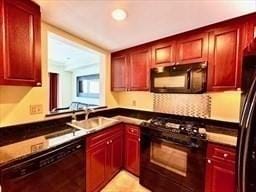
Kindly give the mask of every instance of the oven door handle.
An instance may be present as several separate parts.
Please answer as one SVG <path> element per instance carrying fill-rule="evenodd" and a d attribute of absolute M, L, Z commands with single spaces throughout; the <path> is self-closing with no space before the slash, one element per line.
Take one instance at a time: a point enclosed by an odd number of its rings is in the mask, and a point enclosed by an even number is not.
<path fill-rule="evenodd" d="M 158 139 L 154 139 L 165 143 L 167 143 L 173 145 L 184 147 L 189 148 L 197 148 L 195 147 L 190 146 L 192 145 L 187 145 L 179 143 L 178 143 L 171 141 L 161 138 L 156 138 Z"/>

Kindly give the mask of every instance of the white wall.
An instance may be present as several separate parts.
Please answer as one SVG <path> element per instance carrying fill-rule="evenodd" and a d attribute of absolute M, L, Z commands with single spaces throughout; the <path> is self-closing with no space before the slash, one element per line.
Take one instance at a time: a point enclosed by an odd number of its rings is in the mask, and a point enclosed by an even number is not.
<path fill-rule="evenodd" d="M 96 74 L 100 73 L 100 65 L 98 64 L 93 65 L 87 66 L 74 70 L 72 74 L 72 94 L 73 101 L 81 102 L 84 103 L 100 105 L 101 103 L 100 98 L 91 98 L 81 97 L 77 97 L 76 92 L 76 80 L 77 76 L 81 76 L 85 75 Z M 102 88 L 99 89 L 102 90 Z"/>
<path fill-rule="evenodd" d="M 58 73 L 59 75 L 59 82 L 58 99 L 58 107 L 66 107 L 70 105 L 72 101 L 72 72 L 66 71 L 65 72 L 64 67 L 60 66 L 54 64 L 54 62 L 49 60 L 49 66 L 48 71 L 54 73 Z"/>

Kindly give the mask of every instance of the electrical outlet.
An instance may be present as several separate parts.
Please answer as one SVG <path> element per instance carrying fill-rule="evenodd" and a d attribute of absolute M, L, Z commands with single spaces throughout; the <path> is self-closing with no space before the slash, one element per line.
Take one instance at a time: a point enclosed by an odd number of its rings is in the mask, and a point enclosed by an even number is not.
<path fill-rule="evenodd" d="M 132 105 L 135 106 L 136 106 L 136 100 L 132 100 Z"/>
<path fill-rule="evenodd" d="M 43 112 L 43 108 L 42 104 L 37 104 L 35 105 L 30 105 L 30 114 L 33 115 L 38 114 L 42 114 Z"/>

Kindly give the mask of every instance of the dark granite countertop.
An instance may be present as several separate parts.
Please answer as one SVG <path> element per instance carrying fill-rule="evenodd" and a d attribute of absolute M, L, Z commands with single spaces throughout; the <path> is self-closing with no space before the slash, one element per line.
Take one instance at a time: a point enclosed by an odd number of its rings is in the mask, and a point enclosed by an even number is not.
<path fill-rule="evenodd" d="M 38 152 L 50 149 L 57 146 L 70 141 L 74 139 L 82 137 L 86 135 L 83 131 L 79 130 L 75 130 L 67 126 L 66 123 L 71 121 L 71 116 L 64 117 L 32 123 L 11 126 L 5 127 L 0 128 L 0 166 L 10 161 L 24 157 L 28 157 L 30 155 L 34 155 Z M 158 113 L 146 111 L 137 110 L 122 108 L 114 108 L 108 109 L 100 110 L 90 114 L 90 117 L 97 116 L 114 117 L 114 116 L 118 117 L 119 116 L 128 117 L 129 123 L 133 123 L 138 125 L 144 120 L 148 120 L 156 116 L 162 116 L 175 118 L 183 120 L 196 121 L 199 123 L 204 123 L 206 127 L 207 131 L 214 133 L 226 135 L 235 137 L 237 136 L 238 124 L 234 123 L 224 122 L 212 120 L 178 116 L 167 114 Z M 78 120 L 84 118 L 83 114 L 78 115 Z"/>

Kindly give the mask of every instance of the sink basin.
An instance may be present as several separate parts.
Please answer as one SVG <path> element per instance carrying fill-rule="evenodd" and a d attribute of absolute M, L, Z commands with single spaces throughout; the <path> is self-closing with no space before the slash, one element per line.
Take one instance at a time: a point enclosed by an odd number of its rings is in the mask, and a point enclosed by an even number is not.
<path fill-rule="evenodd" d="M 89 131 L 90 130 L 94 130 L 108 126 L 109 126 L 117 122 L 117 120 L 109 118 L 101 117 L 95 117 L 87 120 L 83 120 L 70 123 L 67 123 L 68 125 L 73 127 L 76 128 L 85 129 Z"/>

